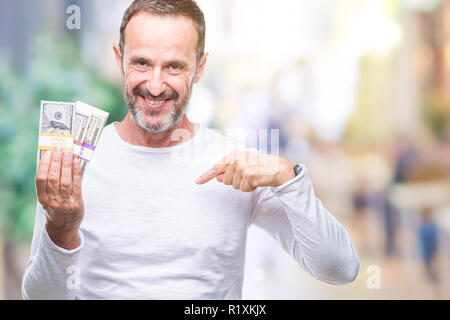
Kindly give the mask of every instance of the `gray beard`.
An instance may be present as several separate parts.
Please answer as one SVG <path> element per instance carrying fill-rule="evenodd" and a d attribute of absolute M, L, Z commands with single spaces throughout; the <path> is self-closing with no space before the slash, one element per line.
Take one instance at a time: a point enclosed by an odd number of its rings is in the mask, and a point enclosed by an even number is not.
<path fill-rule="evenodd" d="M 145 115 L 149 115 L 152 116 L 157 115 L 163 111 L 161 110 L 146 110 L 141 107 L 138 102 L 137 97 L 133 103 L 131 100 L 131 98 L 126 90 L 126 85 L 124 88 L 124 96 L 128 105 L 131 114 L 135 120 L 138 125 L 143 129 L 153 134 L 164 132 L 171 129 L 181 121 L 187 106 L 188 106 L 192 91 L 193 82 L 191 82 L 189 90 L 183 99 L 179 103 L 175 102 L 168 113 L 162 119 L 155 123 L 150 122 L 145 120 Z"/>
<path fill-rule="evenodd" d="M 145 114 L 146 112 L 150 114 L 154 112 L 154 111 L 147 112 L 142 110 L 136 101 L 136 103 L 130 106 L 130 111 L 136 122 L 141 128 L 154 134 L 164 132 L 172 128 L 181 121 L 182 117 L 184 113 L 184 109 L 180 108 L 180 109 L 173 105 L 170 110 L 168 114 L 162 119 L 156 123 L 151 123 L 145 120 Z"/>

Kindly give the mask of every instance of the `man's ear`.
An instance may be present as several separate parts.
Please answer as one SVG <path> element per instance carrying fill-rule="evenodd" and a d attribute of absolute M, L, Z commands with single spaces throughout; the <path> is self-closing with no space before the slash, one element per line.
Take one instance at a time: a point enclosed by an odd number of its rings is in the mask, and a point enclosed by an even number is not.
<path fill-rule="evenodd" d="M 117 66 L 119 67 L 122 74 L 123 74 L 124 70 L 123 69 L 123 60 L 121 54 L 120 48 L 118 44 L 116 42 L 113 46 L 113 49 L 115 56 Z"/>
<path fill-rule="evenodd" d="M 195 77 L 194 79 L 194 83 L 197 83 L 200 79 L 203 74 L 203 73 L 205 66 L 207 58 L 209 54 L 208 53 L 204 53 L 202 57 L 198 66 L 197 72 Z"/>

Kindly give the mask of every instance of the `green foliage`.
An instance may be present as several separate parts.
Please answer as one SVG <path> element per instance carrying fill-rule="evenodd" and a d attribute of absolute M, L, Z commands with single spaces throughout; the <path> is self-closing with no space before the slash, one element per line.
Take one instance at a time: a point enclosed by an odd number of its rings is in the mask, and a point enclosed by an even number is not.
<path fill-rule="evenodd" d="M 0 226 L 9 241 L 26 241 L 31 238 L 34 222 L 36 203 L 35 180 L 40 104 L 40 100 L 71 101 L 81 100 L 111 113 L 108 123 L 121 120 L 126 113 L 121 88 L 103 79 L 91 68 L 83 63 L 75 41 L 71 37 L 58 38 L 46 35 L 37 37 L 32 50 L 33 54 L 28 62 L 24 73 L 20 74 L 11 69 L 0 55 L 0 72 L 1 76 L 0 95 Z"/>

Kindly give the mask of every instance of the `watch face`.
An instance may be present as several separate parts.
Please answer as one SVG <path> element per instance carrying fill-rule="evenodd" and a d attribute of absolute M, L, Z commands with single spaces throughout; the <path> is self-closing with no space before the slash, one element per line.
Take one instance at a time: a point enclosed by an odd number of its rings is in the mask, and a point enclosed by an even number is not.
<path fill-rule="evenodd" d="M 302 167 L 301 169 L 300 164 L 299 166 L 298 164 L 294 166 L 294 171 L 296 176 L 299 175 L 302 170 Z"/>

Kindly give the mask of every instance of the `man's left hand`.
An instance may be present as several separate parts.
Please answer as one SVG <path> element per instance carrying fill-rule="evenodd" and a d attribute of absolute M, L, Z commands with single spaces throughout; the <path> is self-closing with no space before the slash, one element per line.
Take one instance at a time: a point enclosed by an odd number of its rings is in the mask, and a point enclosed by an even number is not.
<path fill-rule="evenodd" d="M 234 150 L 196 180 L 196 184 L 203 184 L 214 178 L 226 185 L 232 185 L 234 189 L 249 192 L 253 191 L 258 187 L 270 186 L 275 187 L 283 184 L 295 177 L 295 174 L 293 169 L 294 165 L 286 159 L 274 155 L 240 150 Z"/>

